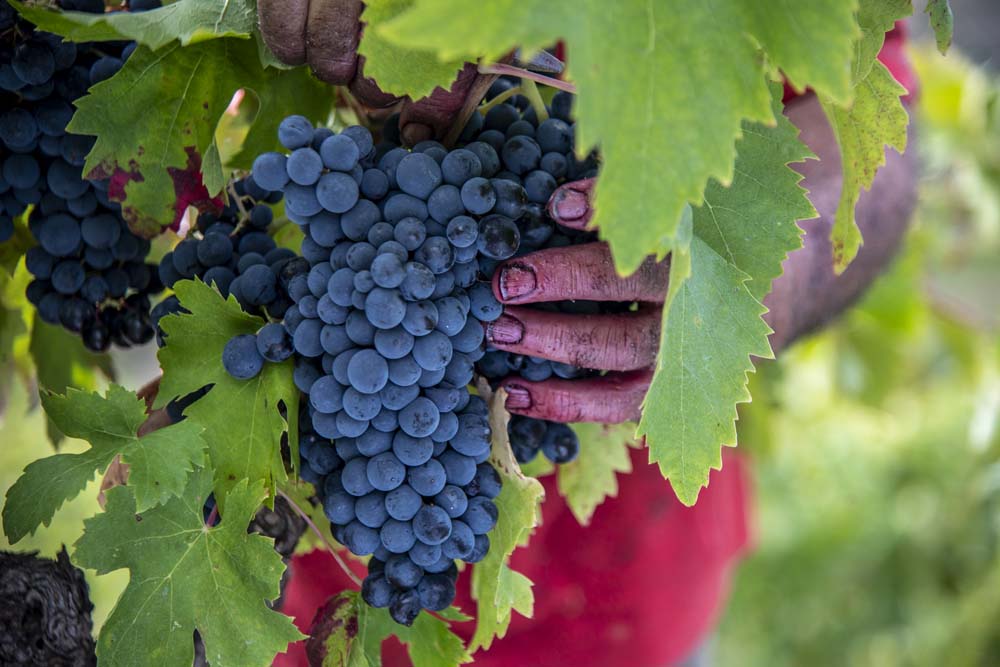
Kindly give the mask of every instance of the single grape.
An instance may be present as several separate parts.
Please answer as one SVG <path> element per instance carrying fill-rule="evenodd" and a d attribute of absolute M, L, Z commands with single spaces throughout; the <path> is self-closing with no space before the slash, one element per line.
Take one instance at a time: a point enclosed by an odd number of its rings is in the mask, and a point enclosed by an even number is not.
<path fill-rule="evenodd" d="M 549 425 L 541 446 L 543 452 L 548 459 L 554 463 L 567 463 L 577 458 L 580 444 L 575 432 L 572 428 L 564 424 L 554 423 Z"/>
<path fill-rule="evenodd" d="M 250 379 L 259 374 L 263 367 L 264 359 L 257 350 L 256 336 L 249 334 L 242 334 L 234 337 L 227 342 L 223 349 L 222 360 L 225 370 L 234 378 L 242 380 Z"/>
<path fill-rule="evenodd" d="M 445 510 L 440 507 L 432 505 L 424 505 L 418 511 L 412 521 L 414 534 L 419 541 L 428 545 L 442 545 L 452 534 L 452 522 Z"/>
<path fill-rule="evenodd" d="M 495 525 L 498 518 L 498 511 L 496 506 L 492 500 L 480 494 L 469 499 L 466 511 L 461 518 L 464 523 L 467 524 L 474 534 L 487 534 Z"/>
<path fill-rule="evenodd" d="M 403 484 L 398 487 L 388 492 L 385 496 L 385 503 L 388 514 L 394 519 L 401 521 L 407 521 L 411 520 L 422 506 L 422 500 L 419 494 L 408 484 Z"/>
<path fill-rule="evenodd" d="M 430 611 L 443 611 L 453 602 L 456 593 L 455 582 L 448 576 L 441 574 L 427 574 L 418 583 L 416 589 L 420 604 L 424 608 Z"/>
<path fill-rule="evenodd" d="M 415 197 L 426 200 L 435 189 L 441 184 L 443 179 L 440 166 L 432 157 L 421 153 L 411 153 L 401 159 L 396 169 L 395 176 L 399 188 L 404 192 Z"/>
<path fill-rule="evenodd" d="M 290 150 L 294 150 L 311 144 L 314 129 L 311 122 L 303 116 L 299 115 L 293 115 L 286 118 L 279 123 L 278 134 L 279 142 L 286 148 Z"/>

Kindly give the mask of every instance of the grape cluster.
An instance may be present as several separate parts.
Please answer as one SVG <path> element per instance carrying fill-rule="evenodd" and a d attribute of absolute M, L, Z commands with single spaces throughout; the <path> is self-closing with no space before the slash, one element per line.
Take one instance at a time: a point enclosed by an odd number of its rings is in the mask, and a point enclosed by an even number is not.
<path fill-rule="evenodd" d="M 282 198 L 281 193 L 264 190 L 251 178 L 235 180 L 230 187 L 230 200 L 219 213 L 205 212 L 199 214 L 186 237 L 161 259 L 158 271 L 159 278 L 168 289 L 179 280 L 198 278 L 210 285 L 214 284 L 224 297 L 234 296 L 246 312 L 279 321 L 292 303 L 287 290 L 291 278 L 309 271 L 309 264 L 290 249 L 278 247 L 268 231 L 273 219 L 273 209 L 266 204 L 277 204 Z M 157 326 L 162 316 L 182 311 L 178 298 L 172 295 L 155 306 L 152 312 L 153 321 Z M 157 329 L 158 343 L 164 344 L 163 332 Z M 254 377 L 259 368 L 244 378 Z"/>
<path fill-rule="evenodd" d="M 484 176 L 496 173 L 500 157 L 486 144 L 450 152 L 430 141 L 411 151 L 385 143 L 376 148 L 369 131 L 352 126 L 337 134 L 294 115 L 279 125 L 279 141 L 291 154 L 265 153 L 255 160 L 251 179 L 262 187 L 284 192 L 286 213 L 305 233 L 301 253 L 311 268 L 288 282 L 288 293 L 294 304 L 285 310 L 283 327 L 272 323 L 253 336 L 236 336 L 223 351 L 223 363 L 234 377 L 247 377 L 266 361 L 295 356 L 295 383 L 306 396 L 300 417 L 302 476 L 316 486 L 335 538 L 357 555 L 373 555 L 361 595 L 371 606 L 386 607 L 397 622 L 410 625 L 421 609 L 442 610 L 454 600 L 457 559 L 475 563 L 486 555 L 498 512 L 493 500 L 500 490 L 500 477 L 489 463 L 490 432 L 485 401 L 468 393 L 476 362 L 485 351 L 482 321 L 495 319 L 502 311 L 488 283 L 478 281 L 480 257 L 502 259 L 515 255 L 521 238 L 515 221 L 526 199 L 523 189 L 511 183 L 498 186 Z"/>
<path fill-rule="evenodd" d="M 509 91 L 518 83 L 517 79 L 505 77 L 496 81 L 486 95 L 486 112 L 473 114 L 460 136 L 460 141 L 487 144 L 500 156 L 502 169 L 494 177 L 523 186 L 527 198 L 517 222 L 521 239 L 515 258 L 540 249 L 573 245 L 597 240 L 596 233 L 559 227 L 547 214 L 546 205 L 556 188 L 566 182 L 595 176 L 597 172 L 597 157 L 594 153 L 581 160 L 574 153 L 575 127 L 572 120 L 573 95 L 563 92 L 556 93 L 546 109 L 549 117 L 541 122 L 526 96 L 515 95 L 502 102 L 490 104 L 491 100 Z M 579 442 L 573 430 L 566 425 L 530 417 L 516 416 L 509 423 L 508 432 L 515 457 L 521 463 L 530 462 L 541 450 L 553 463 L 565 463 L 575 459 L 579 451 Z M 514 373 L 530 381 L 542 381 L 554 376 L 565 380 L 597 375 L 596 371 L 534 357 L 489 348 L 476 365 L 476 371 L 494 383 Z M 565 301 L 560 303 L 535 304 L 534 308 L 560 312 L 584 314 L 627 310 L 628 304 Z M 483 274 L 492 276 L 497 263 L 489 258 L 481 258 L 480 264 Z"/>
<path fill-rule="evenodd" d="M 18 17 L 4 0 L 0 4 L 0 158 L 0 242 L 9 239 L 14 230 L 13 220 L 32 207 L 27 226 L 38 244 L 26 253 L 26 267 L 35 279 L 27 288 L 27 296 L 42 320 L 80 334 L 88 349 L 104 352 L 113 342 L 123 347 L 148 342 L 155 334 L 149 320 L 149 296 L 163 289 L 154 268 L 144 262 L 151 244 L 131 232 L 122 218 L 119 204 L 108 199 L 108 181 L 87 181 L 82 174 L 85 158 L 93 145 L 93 138 L 66 133 L 66 127 L 73 114 L 72 102 L 84 95 L 89 87 L 114 75 L 136 47 L 132 43 L 75 44 L 53 34 L 38 31 Z M 104 12 L 103 2 L 62 1 L 62 8 Z"/>

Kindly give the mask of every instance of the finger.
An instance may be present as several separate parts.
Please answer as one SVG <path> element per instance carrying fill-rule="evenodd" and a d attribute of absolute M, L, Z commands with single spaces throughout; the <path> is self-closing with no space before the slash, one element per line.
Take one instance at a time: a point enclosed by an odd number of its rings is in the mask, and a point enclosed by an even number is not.
<path fill-rule="evenodd" d="M 655 362 L 660 332 L 660 309 L 650 308 L 635 313 L 592 315 L 557 313 L 514 307 L 509 307 L 497 320 L 486 324 L 486 340 L 500 350 L 537 357 L 590 369 L 624 371 L 650 367 Z"/>
<path fill-rule="evenodd" d="M 357 49 L 361 27 L 359 20 L 363 7 L 360 0 L 310 0 L 308 21 L 306 29 L 306 53 L 309 64 L 314 74 L 320 79 L 332 85 L 348 85 L 354 77 L 357 69 Z"/>
<path fill-rule="evenodd" d="M 389 107 L 398 102 L 400 98 L 382 91 L 373 79 L 364 75 L 364 57 L 359 55 L 356 73 L 348 88 L 354 96 L 361 104 L 378 109 Z"/>
<path fill-rule="evenodd" d="M 512 413 L 559 422 L 582 422 L 619 423 L 638 419 L 643 400 L 653 373 L 646 371 L 635 371 L 627 373 L 617 373 L 599 377 L 579 380 L 549 379 L 539 382 L 530 382 L 521 378 L 513 377 L 502 380 L 501 385 L 508 393 L 505 408 Z"/>
<path fill-rule="evenodd" d="M 261 33 L 267 46 L 281 62 L 290 65 L 303 65 L 306 61 L 306 26 L 309 13 L 309 0 L 258 0 L 258 11 Z"/>
<path fill-rule="evenodd" d="M 669 259 L 657 263 L 650 257 L 632 274 L 623 278 L 617 274 L 608 246 L 602 242 L 584 244 L 539 250 L 504 262 L 493 275 L 493 292 L 503 304 L 522 304 L 568 300 L 663 302 L 666 293 L 669 273 Z"/>
<path fill-rule="evenodd" d="M 575 229 L 586 229 L 592 217 L 591 196 L 596 181 L 595 177 L 572 182 L 559 187 L 549 199 L 548 209 L 550 216 L 561 225 Z"/>
<path fill-rule="evenodd" d="M 438 87 L 428 96 L 420 100 L 405 105 L 400 116 L 400 126 L 401 136 L 407 144 L 413 145 L 427 139 L 443 139 L 454 124 L 476 84 L 479 75 L 476 65 L 468 63 L 460 71 L 454 84 L 447 90 Z"/>

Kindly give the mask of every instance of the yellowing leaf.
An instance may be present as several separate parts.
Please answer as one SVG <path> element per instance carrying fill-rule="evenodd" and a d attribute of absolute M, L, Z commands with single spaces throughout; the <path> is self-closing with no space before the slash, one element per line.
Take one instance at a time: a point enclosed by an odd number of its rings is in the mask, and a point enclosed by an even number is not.
<path fill-rule="evenodd" d="M 946 54 L 952 42 L 954 27 L 954 19 L 949 0 L 929 0 L 924 11 L 929 15 L 930 23 L 935 34 L 937 47 L 942 56 Z"/>
<path fill-rule="evenodd" d="M 911 0 L 861 0 L 857 20 L 861 30 L 851 67 L 854 92 L 850 103 L 838 102 L 821 93 L 819 97 L 839 144 L 841 152 L 843 179 L 841 195 L 831 235 L 835 272 L 841 273 L 856 256 L 863 240 L 855 220 L 855 208 L 862 188 L 870 188 L 877 170 L 884 162 L 884 148 L 887 144 L 902 152 L 905 148 L 908 117 L 899 98 L 905 91 L 876 58 L 884 43 L 885 33 L 893 27 L 896 21 L 912 13 Z"/>
<path fill-rule="evenodd" d="M 628 448 L 634 444 L 635 425 L 629 424 L 608 425 L 591 423 L 579 423 L 572 426 L 580 441 L 580 453 L 575 461 L 557 466 L 557 480 L 560 493 L 565 499 L 568 506 L 581 525 L 588 525 L 596 508 L 608 497 L 617 497 L 618 483 L 616 473 L 627 474 L 633 472 Z"/>
<path fill-rule="evenodd" d="M 523 475 L 512 453 L 507 435 L 507 424 L 510 416 L 503 407 L 506 394 L 501 390 L 490 396 L 488 388 L 482 387 L 480 392 L 490 403 L 490 424 L 494 435 L 490 462 L 501 475 L 503 485 L 500 495 L 495 499 L 499 516 L 497 524 L 489 534 L 490 549 L 486 557 L 473 567 L 471 588 L 473 599 L 477 601 L 476 630 L 469 646 L 470 651 L 490 648 L 494 637 L 505 637 L 514 609 L 528 618 L 533 614 L 532 582 L 508 566 L 509 557 L 517 547 L 525 545 L 533 528 L 539 519 L 539 506 L 544 497 L 544 490 L 537 480 Z"/>
<path fill-rule="evenodd" d="M 908 116 L 900 98 L 906 91 L 880 62 L 876 62 L 867 75 L 860 83 L 852 106 L 846 109 L 821 99 L 825 111 L 837 138 L 841 152 L 843 183 L 834 226 L 831 232 L 835 270 L 840 274 L 856 256 L 863 241 L 855 218 L 855 210 L 861 190 L 870 188 L 878 170 L 885 162 L 885 147 L 889 146 L 901 152 L 906 149 Z"/>

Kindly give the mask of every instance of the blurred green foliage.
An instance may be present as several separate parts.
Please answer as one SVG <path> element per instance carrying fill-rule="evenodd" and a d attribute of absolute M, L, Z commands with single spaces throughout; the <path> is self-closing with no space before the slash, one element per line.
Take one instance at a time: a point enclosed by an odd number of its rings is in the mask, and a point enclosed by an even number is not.
<path fill-rule="evenodd" d="M 3 498 L 26 466 L 33 461 L 51 455 L 54 450 L 46 434 L 46 417 L 37 405 L 37 399 L 20 383 L 11 383 L 4 412 L 0 419 L 0 494 Z M 43 556 L 54 557 L 64 544 L 72 556 L 73 544 L 83 533 L 83 521 L 99 512 L 98 497 L 100 482 L 99 478 L 86 487 L 78 497 L 62 506 L 49 527 L 42 527 L 32 536 L 27 537 L 12 547 L 0 531 L 0 550 L 39 551 Z M 93 614 L 95 630 L 104 622 L 128 580 L 128 571 L 121 570 L 99 577 L 92 571 L 85 571 L 95 607 Z M 67 438 L 60 444 L 60 452 L 77 453 L 89 448 L 86 442 Z"/>
<path fill-rule="evenodd" d="M 853 311 L 834 327 L 792 349 L 779 362 L 762 367 L 752 386 L 754 402 L 741 412 L 740 437 L 752 456 L 757 497 L 755 550 L 736 572 L 732 597 L 722 624 L 716 652 L 717 664 L 728 666 L 983 666 L 1000 664 L 1000 463 L 1000 343 L 1000 85 L 953 53 L 941 60 L 929 44 L 912 53 L 922 82 L 915 147 L 921 151 L 925 172 L 915 225 L 902 256 Z"/>

